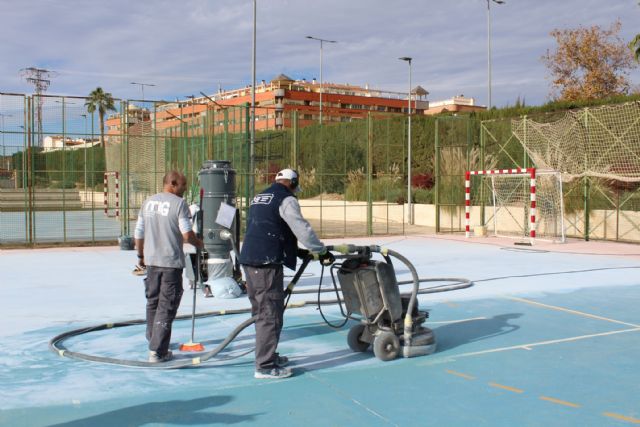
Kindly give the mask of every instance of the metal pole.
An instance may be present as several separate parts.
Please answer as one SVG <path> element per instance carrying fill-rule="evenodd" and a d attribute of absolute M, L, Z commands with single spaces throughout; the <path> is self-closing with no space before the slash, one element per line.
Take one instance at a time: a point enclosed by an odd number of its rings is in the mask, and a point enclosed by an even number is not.
<path fill-rule="evenodd" d="M 407 152 L 407 195 L 408 199 L 407 203 L 408 211 L 408 224 L 413 224 L 412 206 L 411 195 L 411 159 L 412 161 L 411 152 L 411 114 L 412 110 L 411 105 L 412 66 L 412 57 L 402 57 L 398 59 L 408 62 L 409 68 L 409 79 L 408 102 L 408 139 L 407 143 L 408 147 Z"/>
<path fill-rule="evenodd" d="M 409 220 L 409 224 L 413 224 L 413 221 L 411 185 L 412 155 L 411 150 L 412 141 L 411 136 L 412 125 L 411 120 L 412 110 L 411 105 L 412 93 L 411 95 L 412 75 L 412 64 L 410 59 L 409 62 L 409 87 L 408 110 L 408 185 L 407 189 L 408 193 L 408 204 L 409 214 L 408 218 Z"/>
<path fill-rule="evenodd" d="M 504 0 L 486 0 L 487 4 L 487 57 L 488 79 L 488 111 L 492 108 L 492 77 L 491 54 L 491 22 L 490 5 L 491 1 L 495 3 L 500 5 L 505 3 Z"/>
<path fill-rule="evenodd" d="M 491 30 L 490 5 L 490 2 L 491 1 L 487 0 L 487 51 L 488 83 L 488 110 L 490 110 L 492 106 L 491 85 L 491 36 L 490 38 Z"/>
<path fill-rule="evenodd" d="M 85 130 L 84 139 L 83 137 L 84 143 L 84 175 L 84 181 L 85 199 L 86 201 L 87 183 L 87 151 L 86 153 L 87 147 L 86 141 L 87 137 L 87 114 L 81 114 L 82 117 L 84 117 Z"/>
<path fill-rule="evenodd" d="M 4 159 L 7 160 L 7 165 L 6 170 L 8 171 L 10 168 L 10 160 L 6 159 L 5 146 L 5 120 L 4 122 L 5 117 L 12 117 L 12 115 L 0 113 L 1 126 L 2 134 L 3 160 Z"/>
<path fill-rule="evenodd" d="M 255 109 L 256 103 L 255 98 L 256 76 L 256 24 L 257 0 L 253 0 L 253 37 L 252 60 L 252 76 L 251 99 L 251 117 L 250 140 L 250 156 L 249 175 L 251 196 L 255 191 L 255 178 L 254 174 L 255 168 L 255 119 L 256 121 Z"/>
<path fill-rule="evenodd" d="M 319 104 L 319 122 L 321 126 L 323 122 L 322 100 L 323 88 L 323 40 L 320 40 L 320 81 Z"/>
<path fill-rule="evenodd" d="M 323 86 L 323 42 L 330 43 L 337 43 L 337 41 L 324 39 L 311 36 L 306 36 L 307 39 L 315 40 L 320 42 L 320 79 L 319 102 L 319 122 L 321 126 L 323 122 L 323 108 L 322 104 Z"/>
<path fill-rule="evenodd" d="M 152 87 L 156 86 L 155 84 L 145 83 L 133 82 L 129 83 L 133 85 L 138 85 L 141 87 L 142 95 L 142 99 L 143 103 L 145 99 L 144 92 L 144 86 L 148 86 Z"/>

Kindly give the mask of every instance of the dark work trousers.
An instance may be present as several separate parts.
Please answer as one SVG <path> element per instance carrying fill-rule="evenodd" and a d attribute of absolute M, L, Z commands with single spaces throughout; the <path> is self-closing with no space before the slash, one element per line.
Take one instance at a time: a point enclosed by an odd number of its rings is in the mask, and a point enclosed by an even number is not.
<path fill-rule="evenodd" d="M 245 272 L 248 296 L 252 307 L 252 315 L 257 317 L 255 324 L 256 341 L 255 346 L 255 363 L 256 369 L 273 369 L 278 344 L 283 324 L 284 303 L 283 270 L 283 265 L 268 265 L 256 267 L 247 265 L 243 265 Z"/>
<path fill-rule="evenodd" d="M 158 355 L 163 356 L 168 352 L 171 337 L 172 323 L 176 316 L 183 292 L 182 281 L 182 269 L 152 266 L 147 266 L 147 275 L 145 279 L 145 295 L 147 299 L 146 314 L 147 325 L 146 332 L 146 337 L 149 342 L 149 350 L 157 352 Z"/>

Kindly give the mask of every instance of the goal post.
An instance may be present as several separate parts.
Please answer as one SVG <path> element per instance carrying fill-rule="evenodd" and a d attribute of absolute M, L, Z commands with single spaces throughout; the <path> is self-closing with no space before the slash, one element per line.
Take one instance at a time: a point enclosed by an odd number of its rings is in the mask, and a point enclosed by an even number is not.
<path fill-rule="evenodd" d="M 104 173 L 104 215 L 108 217 L 113 217 L 120 218 L 120 210 L 119 201 L 120 195 L 119 176 L 119 172 L 115 171 L 109 171 Z"/>
<path fill-rule="evenodd" d="M 472 217 L 477 225 L 485 227 L 488 232 L 495 236 L 527 239 L 532 243 L 537 240 L 547 240 L 561 242 L 565 241 L 562 189 L 562 180 L 559 172 L 532 168 L 514 168 L 508 169 L 465 171 L 465 236 L 472 237 Z"/>

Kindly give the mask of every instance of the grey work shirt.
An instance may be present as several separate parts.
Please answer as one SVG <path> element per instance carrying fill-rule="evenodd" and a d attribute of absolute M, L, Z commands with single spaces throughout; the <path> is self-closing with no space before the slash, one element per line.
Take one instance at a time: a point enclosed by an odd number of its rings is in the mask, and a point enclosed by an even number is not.
<path fill-rule="evenodd" d="M 279 208 L 279 212 L 281 217 L 287 224 L 300 243 L 312 252 L 321 253 L 326 249 L 324 245 L 320 240 L 306 219 L 303 218 L 298 200 L 295 196 L 290 196 L 283 199 Z"/>
<path fill-rule="evenodd" d="M 168 192 L 163 192 L 152 196 L 145 200 L 139 212 L 134 235 L 135 239 L 144 239 L 144 259 L 146 264 L 159 267 L 184 268 L 183 238 L 182 234 L 192 230 L 188 207 L 184 199 Z"/>

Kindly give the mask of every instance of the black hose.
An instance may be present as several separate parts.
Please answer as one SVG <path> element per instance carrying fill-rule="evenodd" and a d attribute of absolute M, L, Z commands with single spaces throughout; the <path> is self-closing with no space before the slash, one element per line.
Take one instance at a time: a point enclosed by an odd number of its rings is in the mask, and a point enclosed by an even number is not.
<path fill-rule="evenodd" d="M 140 368 L 171 369 L 195 367 L 207 361 L 216 356 L 247 327 L 255 323 L 256 317 L 254 316 L 241 323 L 214 349 L 200 354 L 196 357 L 176 359 L 161 363 L 155 363 L 93 355 L 71 351 L 64 346 L 63 342 L 69 338 L 87 333 L 135 325 L 146 324 L 146 319 L 138 319 L 120 322 L 110 323 L 82 328 L 65 332 L 53 337 L 49 342 L 49 348 L 60 356 L 80 360 Z M 333 279 L 334 289 L 321 290 L 322 278 L 324 274 L 324 265 L 322 271 L 320 283 L 318 289 L 318 301 L 306 301 L 289 304 L 289 300 L 292 294 L 298 294 L 309 293 L 309 290 L 292 290 L 311 259 L 306 258 L 294 276 L 285 293 L 285 307 L 299 308 L 314 302 L 318 305 L 322 317 L 329 326 L 336 328 L 342 327 L 348 320 L 348 316 L 345 316 L 345 321 L 339 326 L 331 324 L 325 317 L 321 310 L 321 306 L 339 304 L 343 316 L 342 302 L 339 294 L 340 290 Z M 455 281 L 453 285 L 445 285 L 424 289 L 418 289 L 417 293 L 428 293 L 443 292 L 465 288 L 474 285 L 468 279 L 418 279 L 419 282 L 436 281 Z M 175 320 L 180 320 L 201 318 L 231 314 L 242 314 L 251 312 L 250 308 L 244 309 L 221 310 L 196 314 L 176 316 Z M 332 300 L 320 300 L 320 293 L 334 291 L 337 298 Z M 393 256 L 397 256 L 395 252 L 391 251 Z M 398 284 L 405 284 L 405 282 L 398 282 Z M 409 281 L 415 284 L 416 280 Z M 415 291 L 410 294 L 415 295 Z"/>

